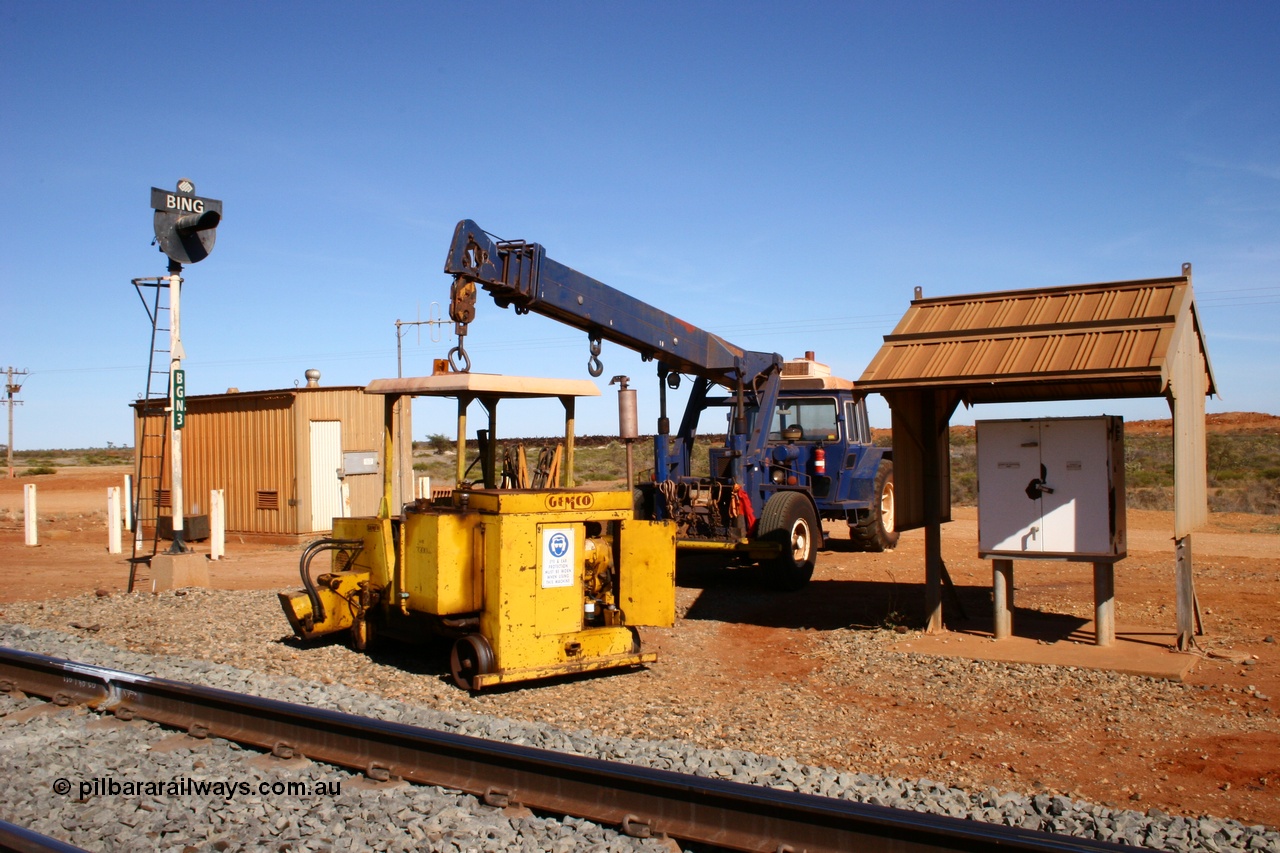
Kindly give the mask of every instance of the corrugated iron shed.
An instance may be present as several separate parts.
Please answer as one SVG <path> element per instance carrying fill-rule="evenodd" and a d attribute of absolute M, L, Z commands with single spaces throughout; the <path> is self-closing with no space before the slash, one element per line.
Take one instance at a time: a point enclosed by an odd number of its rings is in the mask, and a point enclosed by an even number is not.
<path fill-rule="evenodd" d="M 1175 538 L 1179 541 L 1178 562 L 1179 645 L 1189 644 L 1194 592 L 1190 577 L 1189 533 L 1208 519 L 1204 397 L 1217 391 L 1193 296 L 1190 264 L 1184 264 L 1178 277 L 915 299 L 857 382 L 859 389 L 884 395 L 892 409 L 897 518 L 900 529 L 926 528 L 926 602 L 930 630 L 942 629 L 940 524 L 950 518 L 949 418 L 960 401 L 968 404 L 1166 397 L 1174 414 Z"/>
<path fill-rule="evenodd" d="M 381 476 L 341 476 L 344 452 L 383 453 L 387 417 L 382 400 L 368 396 L 363 386 L 325 386 L 188 396 L 184 444 L 184 515 L 207 513 L 210 489 L 224 490 L 227 532 L 295 536 L 329 530 L 333 515 L 341 513 L 340 501 L 330 495 L 341 478 L 349 490 L 351 511 L 357 515 L 374 515 L 384 495 Z M 165 458 L 142 458 L 141 479 L 157 485 L 156 505 L 148 515 L 168 515 L 171 483 L 169 449 L 166 445 Z M 148 405 L 138 400 L 131 404 L 135 411 L 135 454 L 142 445 L 144 433 L 160 434 L 169 418 L 164 400 Z M 398 468 L 408 479 L 412 472 L 409 415 L 406 410 L 398 455 Z M 333 447 L 316 447 L 326 425 L 332 426 Z M 318 458 L 322 449 L 335 459 L 330 463 Z M 408 486 L 397 482 L 397 494 Z"/>

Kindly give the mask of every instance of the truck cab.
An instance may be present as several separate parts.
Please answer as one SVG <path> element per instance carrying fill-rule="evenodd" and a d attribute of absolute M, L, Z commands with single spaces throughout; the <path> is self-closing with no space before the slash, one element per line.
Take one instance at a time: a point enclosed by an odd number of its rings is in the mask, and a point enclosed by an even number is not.
<path fill-rule="evenodd" d="M 767 470 L 747 473 L 746 480 L 756 479 L 764 502 L 777 491 L 796 490 L 811 496 L 815 513 L 821 519 L 847 522 L 855 549 L 880 552 L 895 547 L 899 536 L 894 524 L 894 500 L 891 449 L 874 445 L 863 394 L 857 391 L 852 381 L 831 375 L 829 367 L 815 360 L 813 352 L 806 352 L 805 357 L 784 362 L 777 402 L 766 435 Z M 731 454 L 723 447 L 711 447 L 711 472 L 728 470 Z M 729 399 L 714 401 L 729 405 Z"/>
<path fill-rule="evenodd" d="M 868 551 L 882 551 L 896 546 L 898 534 L 894 526 L 894 501 L 892 475 L 892 450 L 874 445 L 863 394 L 856 390 L 852 381 L 830 375 L 829 367 L 816 361 L 811 351 L 801 359 L 788 359 L 784 365 L 780 391 L 767 438 L 772 465 L 768 476 L 772 483 L 796 481 L 806 483 L 821 519 L 846 521 L 856 548 Z"/>

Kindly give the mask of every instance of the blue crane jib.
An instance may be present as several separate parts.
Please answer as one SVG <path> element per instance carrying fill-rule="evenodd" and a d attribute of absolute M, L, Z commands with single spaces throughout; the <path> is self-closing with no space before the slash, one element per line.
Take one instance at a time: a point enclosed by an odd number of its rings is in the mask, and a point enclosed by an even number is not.
<path fill-rule="evenodd" d="M 783 360 L 779 354 L 744 350 L 715 335 L 656 308 L 550 258 L 540 244 L 521 241 L 497 241 L 472 221 L 464 220 L 457 225 L 445 265 L 445 272 L 455 276 L 450 318 L 461 325 L 460 338 L 474 315 L 474 283 L 482 286 L 502 308 L 512 304 L 518 312 L 535 312 L 587 331 L 592 346 L 591 375 L 600 376 L 598 344 L 603 339 L 623 345 L 667 366 L 672 372 L 696 375 L 730 388 L 781 367 Z M 457 355 L 466 358 L 460 343 Z"/>

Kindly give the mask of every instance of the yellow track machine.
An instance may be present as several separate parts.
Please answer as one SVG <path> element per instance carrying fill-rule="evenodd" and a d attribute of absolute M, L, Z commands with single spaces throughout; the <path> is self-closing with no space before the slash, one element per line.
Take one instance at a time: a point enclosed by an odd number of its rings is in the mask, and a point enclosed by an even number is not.
<path fill-rule="evenodd" d="M 623 491 L 597 491 L 573 488 L 573 423 L 576 397 L 600 395 L 593 382 L 444 372 L 428 377 L 374 380 L 365 391 L 386 396 L 384 460 L 391 460 L 394 437 L 393 407 L 401 397 L 440 396 L 458 398 L 457 483 L 449 495 L 405 503 L 399 516 L 390 513 L 394 465 L 383 464 L 384 497 L 377 517 L 334 518 L 332 537 L 310 544 L 300 559 L 303 589 L 278 596 L 295 634 L 306 640 L 346 630 L 354 647 L 364 649 L 375 634 L 413 640 L 431 634 L 455 637 L 451 658 L 452 679 L 463 689 L 478 690 L 498 684 L 652 662 L 657 655 L 640 651 L 639 626 L 671 626 L 674 622 L 675 525 L 671 522 L 636 520 L 630 485 Z M 546 488 L 503 488 L 495 430 L 498 401 L 513 398 L 558 398 L 565 407 L 564 488 L 551 478 Z M 479 433 L 480 482 L 466 483 L 466 413 L 472 401 L 479 401 L 489 416 L 489 429 Z M 321 553 L 330 555 L 328 570 L 313 577 L 310 562 Z"/>

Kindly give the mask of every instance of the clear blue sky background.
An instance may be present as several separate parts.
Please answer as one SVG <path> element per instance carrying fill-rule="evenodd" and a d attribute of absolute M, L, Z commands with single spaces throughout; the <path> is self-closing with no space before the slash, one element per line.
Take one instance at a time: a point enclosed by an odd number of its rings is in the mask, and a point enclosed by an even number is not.
<path fill-rule="evenodd" d="M 442 261 L 456 221 L 471 217 L 499 237 L 542 242 L 550 256 L 745 346 L 796 356 L 813 349 L 840 374 L 857 378 L 908 305 L 914 286 L 934 295 L 1176 275 L 1188 260 L 1221 396 L 1210 411 L 1280 411 L 1280 4 L 1259 2 L 883 3 L 55 3 L 0 0 L 0 285 L 3 295 L 0 365 L 30 369 L 16 414 L 18 449 L 131 444 L 131 409 L 144 384 L 149 324 L 130 279 L 166 272 L 152 238 L 149 191 L 185 176 L 226 207 L 213 255 L 185 272 L 183 323 L 189 394 L 291 387 L 313 366 L 327 385 L 356 385 L 396 373 L 395 320 L 425 317 L 448 296 Z M 483 300 L 468 345 L 476 371 L 585 378 L 586 335 L 537 316 L 519 317 Z M 606 343 L 604 377 L 628 372 L 642 389 L 642 428 L 654 429 L 653 367 Z M 1169 416 L 1162 399 L 1040 407 L 1024 414 L 1115 413 L 1131 419 Z M 452 345 L 423 327 L 403 337 L 404 374 L 423 374 Z M 581 432 L 616 431 L 613 395 L 579 409 Z M 510 408 L 504 433 L 551 434 L 558 428 L 550 407 L 523 420 Z M 414 435 L 452 431 L 448 418 L 418 405 Z M 1007 413 L 981 408 L 957 413 L 956 422 Z M 875 397 L 872 422 L 887 427 L 889 410 Z"/>

